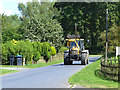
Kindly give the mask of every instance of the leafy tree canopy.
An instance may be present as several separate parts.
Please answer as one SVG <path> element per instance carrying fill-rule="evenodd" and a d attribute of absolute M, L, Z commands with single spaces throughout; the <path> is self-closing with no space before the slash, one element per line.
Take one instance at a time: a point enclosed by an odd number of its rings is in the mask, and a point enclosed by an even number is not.
<path fill-rule="evenodd" d="M 21 19 L 23 23 L 22 22 L 21 28 L 23 32 L 24 30 L 24 38 L 29 40 L 32 41 L 37 41 L 37 40 L 41 42 L 48 42 L 52 43 L 55 47 L 59 48 L 61 45 L 62 40 L 63 42 L 63 30 L 60 24 L 56 19 L 54 19 L 55 16 L 59 14 L 59 13 L 56 8 L 52 7 L 54 6 L 54 3 L 48 2 L 44 2 L 40 3 L 37 1 L 35 2 L 28 2 L 25 6 L 23 3 L 19 3 L 18 7 L 19 9 L 20 12 L 21 10 L 22 15 Z"/>
<path fill-rule="evenodd" d="M 15 15 L 7 16 L 3 14 L 1 15 L 2 19 L 2 42 L 5 43 L 7 41 L 9 41 L 13 39 L 18 40 L 20 40 L 22 36 L 20 30 L 19 32 L 20 21 L 17 15 Z"/>
<path fill-rule="evenodd" d="M 60 10 L 61 12 L 59 17 L 56 17 L 62 25 L 64 33 L 64 37 L 66 37 L 68 33 L 73 34 L 75 33 L 75 23 L 77 23 L 77 30 L 79 33 L 81 38 L 85 39 L 85 47 L 88 48 L 89 48 L 91 54 L 98 54 L 102 50 L 101 46 L 102 46 L 99 40 L 99 38 L 101 34 L 106 28 L 106 8 L 108 8 L 109 15 L 108 16 L 108 27 L 110 28 L 115 24 L 117 25 L 119 21 L 117 20 L 119 19 L 117 5 L 119 3 L 115 2 L 56 2 L 54 6 L 54 7 L 58 8 L 59 12 Z M 87 42 L 89 39 L 89 43 Z"/>

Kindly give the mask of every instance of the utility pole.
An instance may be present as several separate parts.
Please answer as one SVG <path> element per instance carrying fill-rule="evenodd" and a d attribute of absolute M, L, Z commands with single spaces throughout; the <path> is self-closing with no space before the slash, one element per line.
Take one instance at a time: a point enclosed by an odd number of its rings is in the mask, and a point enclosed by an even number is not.
<path fill-rule="evenodd" d="M 107 61 L 107 56 L 108 44 L 107 34 L 108 28 L 108 7 L 106 10 L 106 56 L 105 60 Z"/>

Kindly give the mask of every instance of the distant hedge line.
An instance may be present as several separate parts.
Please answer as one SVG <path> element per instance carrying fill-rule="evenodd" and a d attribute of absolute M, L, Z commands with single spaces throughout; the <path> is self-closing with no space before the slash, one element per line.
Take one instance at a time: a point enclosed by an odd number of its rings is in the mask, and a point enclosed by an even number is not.
<path fill-rule="evenodd" d="M 55 47 L 53 47 L 50 43 L 46 42 L 39 43 L 41 42 L 37 41 L 33 42 L 27 41 L 22 41 L 24 40 L 18 41 L 17 41 L 13 39 L 12 41 L 7 41 L 6 43 L 2 44 L 2 64 L 9 64 L 9 56 L 12 55 L 16 55 L 14 56 L 18 55 L 22 55 L 25 59 L 25 63 L 28 64 L 32 64 L 32 60 L 36 62 L 40 59 L 41 56 L 43 56 L 45 61 L 47 62 L 45 63 L 47 63 L 51 56 L 52 55 L 53 57 L 56 53 L 56 51 Z M 60 53 L 64 51 L 65 50 L 67 50 L 66 47 L 61 47 L 59 51 Z"/>

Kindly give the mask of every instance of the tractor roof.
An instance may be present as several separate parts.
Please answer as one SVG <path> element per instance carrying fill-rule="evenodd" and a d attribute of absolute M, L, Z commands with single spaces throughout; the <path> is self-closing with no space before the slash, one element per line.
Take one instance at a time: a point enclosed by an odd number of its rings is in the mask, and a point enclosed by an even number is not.
<path fill-rule="evenodd" d="M 66 41 L 72 41 L 70 42 L 75 41 L 83 41 L 85 39 L 66 39 Z"/>

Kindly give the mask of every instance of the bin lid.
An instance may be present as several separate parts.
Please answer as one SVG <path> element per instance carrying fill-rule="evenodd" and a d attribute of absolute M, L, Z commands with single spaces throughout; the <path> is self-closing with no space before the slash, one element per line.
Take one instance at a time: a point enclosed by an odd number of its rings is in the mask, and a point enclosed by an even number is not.
<path fill-rule="evenodd" d="M 22 57 L 22 55 L 18 55 L 15 57 Z"/>

